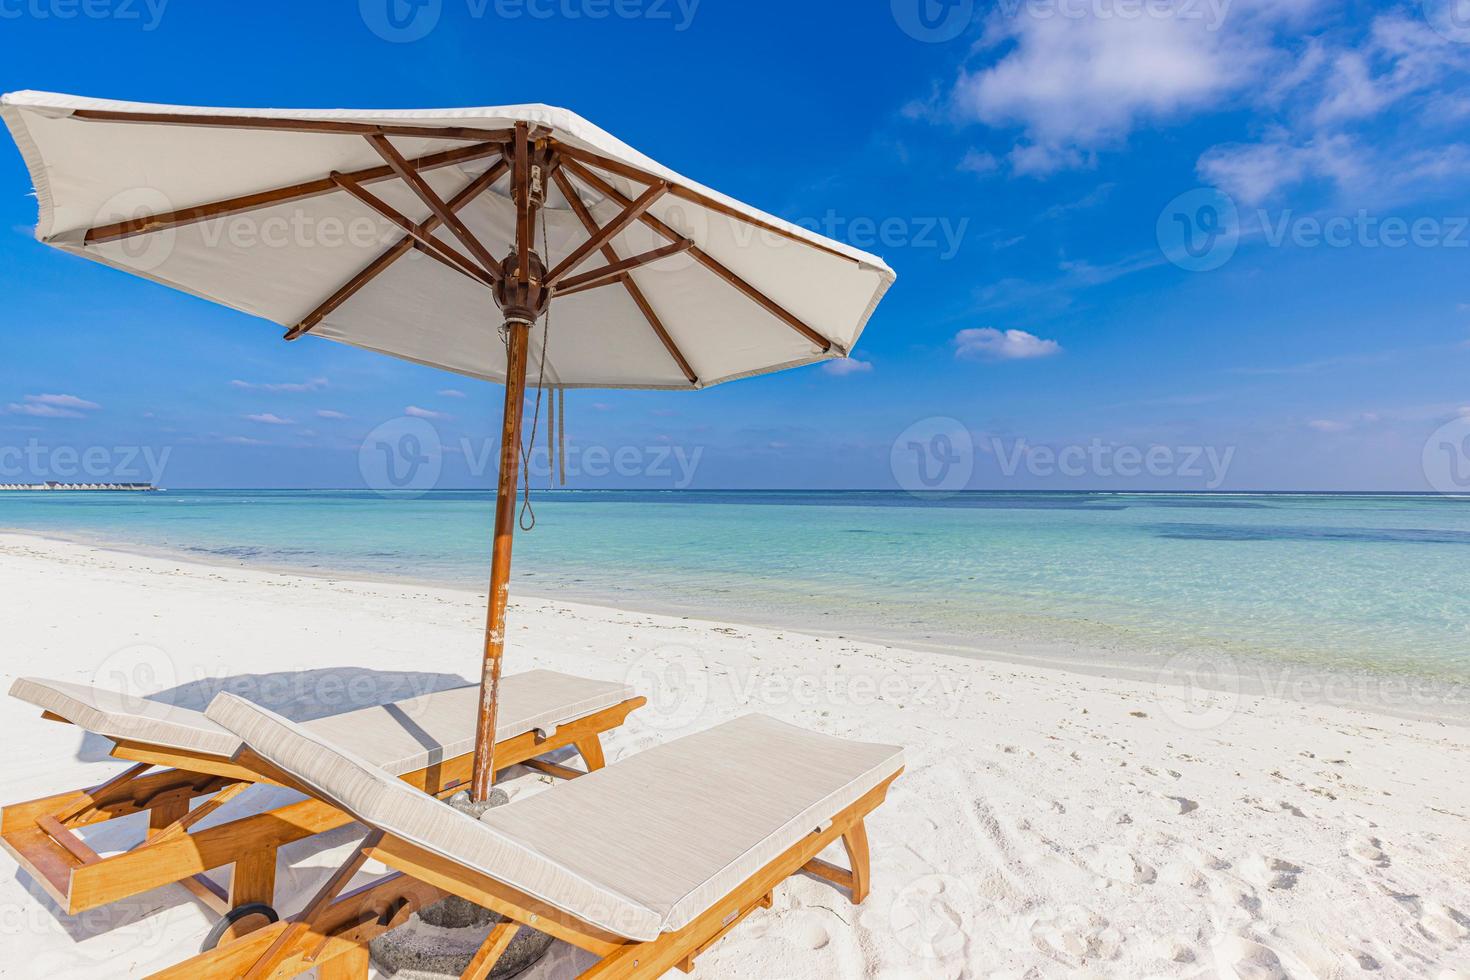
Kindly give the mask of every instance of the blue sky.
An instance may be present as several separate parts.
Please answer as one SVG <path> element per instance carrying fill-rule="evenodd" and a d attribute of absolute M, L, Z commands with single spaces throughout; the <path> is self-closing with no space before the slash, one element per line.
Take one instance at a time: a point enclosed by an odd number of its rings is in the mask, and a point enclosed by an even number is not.
<path fill-rule="evenodd" d="M 905 481 L 903 453 L 955 450 L 963 485 L 977 489 L 1098 488 L 1426 490 L 1425 444 L 1470 411 L 1470 3 L 1375 4 L 1321 0 L 913 0 L 835 5 L 716 0 L 432 0 L 401 6 L 396 34 L 385 1 L 209 4 L 171 0 L 0 0 L 0 86 L 179 104 L 386 108 L 548 102 L 573 109 L 680 172 L 777 214 L 883 255 L 900 275 L 845 371 L 820 366 L 695 393 L 572 393 L 569 417 L 574 447 L 630 448 L 641 462 L 623 468 L 575 467 L 574 486 L 893 487 Z M 359 450 L 368 432 L 408 413 L 430 423 L 445 449 L 442 486 L 489 486 L 481 448 L 498 426 L 500 389 L 314 340 L 285 345 L 270 325 L 42 247 L 30 238 L 35 204 L 18 153 L 0 147 L 0 251 L 6 288 L 0 380 L 0 482 L 61 474 L 73 453 L 148 448 L 170 487 L 363 486 Z M 658 464 L 677 448 L 691 465 Z"/>

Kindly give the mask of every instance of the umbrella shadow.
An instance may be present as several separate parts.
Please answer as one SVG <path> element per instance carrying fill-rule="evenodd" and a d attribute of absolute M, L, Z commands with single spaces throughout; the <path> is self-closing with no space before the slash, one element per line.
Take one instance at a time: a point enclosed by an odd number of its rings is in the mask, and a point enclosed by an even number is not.
<path fill-rule="evenodd" d="M 288 671 L 203 678 L 145 696 L 145 700 L 202 713 L 219 693 L 230 693 L 266 708 L 294 722 L 305 722 L 364 708 L 386 705 L 431 693 L 468 686 L 471 682 L 456 674 L 409 671 L 382 671 L 356 667 L 336 667 L 299 671 Z M 77 753 L 78 761 L 93 762 L 111 759 L 112 740 L 87 732 Z"/>
<path fill-rule="evenodd" d="M 354 666 L 293 672 L 246 674 L 197 680 L 146 696 L 146 700 L 202 712 L 219 693 L 227 692 L 257 703 L 295 722 L 304 722 L 365 708 L 387 705 L 436 692 L 465 687 L 471 683 L 457 674 L 409 671 L 378 671 Z M 75 943 L 151 920 L 160 912 L 196 902 L 182 887 L 169 885 L 78 915 L 68 915 L 23 871 L 17 870 L 16 881 Z M 302 798 L 298 793 L 281 787 L 258 784 L 197 825 L 199 829 L 288 805 Z M 142 840 L 147 824 L 141 813 L 90 828 L 85 836 L 89 845 L 103 854 L 125 850 Z M 302 840 L 282 849 L 281 883 L 290 878 L 286 866 L 308 862 L 316 854 L 336 848 L 362 832 L 355 824 Z M 112 740 L 86 732 L 77 751 L 78 760 L 88 762 L 111 760 Z M 209 877 L 226 885 L 232 872 L 227 865 L 209 872 Z M 393 715 L 412 730 L 407 714 L 398 712 Z M 289 907 L 297 896 L 282 896 Z"/>

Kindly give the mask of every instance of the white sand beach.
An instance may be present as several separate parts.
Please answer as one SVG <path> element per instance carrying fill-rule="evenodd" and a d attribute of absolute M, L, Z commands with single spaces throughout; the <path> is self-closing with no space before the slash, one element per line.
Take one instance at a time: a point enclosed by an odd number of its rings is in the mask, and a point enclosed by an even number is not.
<path fill-rule="evenodd" d="M 874 890 L 862 908 L 816 878 L 796 877 L 777 890 L 773 909 L 758 912 L 697 962 L 697 978 L 984 977 L 1470 978 L 1470 727 L 1257 697 L 1201 702 L 1158 684 L 920 652 L 796 633 L 524 598 L 513 603 L 508 672 L 541 667 L 635 684 L 651 703 L 606 740 L 609 761 L 747 712 L 761 712 L 829 734 L 906 746 L 908 767 L 870 823 Z M 185 695 L 184 702 L 245 674 L 267 700 L 302 697 L 328 710 L 476 678 L 484 598 L 468 592 L 210 566 L 9 534 L 0 536 L 5 685 L 21 674 Z M 140 976 L 196 952 L 212 919 L 177 885 L 79 917 L 66 917 L 8 858 L 0 855 L 0 975 L 47 978 Z M 41 719 L 32 707 L 9 699 L 0 708 L 0 794 L 6 804 L 101 781 L 120 770 L 101 739 Z M 282 911 L 294 913 L 362 833 L 349 828 L 283 850 Z M 561 945 L 527 977 L 573 977 L 587 957 Z M 536 791 L 546 778 L 525 770 L 505 784 L 512 795 Z M 251 790 L 228 816 L 263 806 L 271 791 Z"/>

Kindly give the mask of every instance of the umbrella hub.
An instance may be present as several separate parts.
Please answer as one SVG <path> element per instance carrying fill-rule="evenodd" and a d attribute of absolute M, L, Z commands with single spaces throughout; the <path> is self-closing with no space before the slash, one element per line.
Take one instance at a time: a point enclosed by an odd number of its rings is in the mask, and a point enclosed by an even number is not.
<path fill-rule="evenodd" d="M 528 326 L 535 323 L 546 311 L 550 298 L 550 292 L 545 285 L 547 269 L 539 255 L 532 251 L 529 258 L 530 276 L 524 279 L 519 274 L 519 253 L 513 250 L 501 263 L 502 276 L 494 287 L 494 295 L 507 323 L 520 323 Z"/>

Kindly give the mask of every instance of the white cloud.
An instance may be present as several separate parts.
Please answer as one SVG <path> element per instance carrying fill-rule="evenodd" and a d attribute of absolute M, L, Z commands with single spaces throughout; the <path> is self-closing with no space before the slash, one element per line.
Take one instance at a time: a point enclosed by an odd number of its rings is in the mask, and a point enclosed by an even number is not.
<path fill-rule="evenodd" d="M 1465 175 L 1470 149 L 1461 144 L 1433 145 L 1436 137 L 1415 127 L 1444 113 L 1446 85 L 1453 75 L 1470 71 L 1470 49 L 1451 43 L 1421 20 L 1394 13 L 1375 17 L 1366 36 L 1353 46 L 1313 40 L 1294 65 L 1267 84 L 1265 103 L 1285 105 L 1289 122 L 1274 127 L 1257 143 L 1219 145 L 1204 152 L 1198 163 L 1199 176 L 1249 204 L 1257 204 L 1297 184 L 1322 181 L 1340 194 L 1352 195 L 1355 205 L 1391 206 Z M 1404 124 L 1396 135 L 1355 135 L 1350 131 L 1392 110 Z"/>
<path fill-rule="evenodd" d="M 999 170 L 1000 162 L 992 153 L 971 148 L 958 166 L 959 171 L 982 175 L 989 175 Z"/>
<path fill-rule="evenodd" d="M 1309 428 L 1319 432 L 1333 434 L 1349 431 L 1352 427 L 1350 423 L 1334 420 L 1329 420 L 1317 419 L 1307 423 Z"/>
<path fill-rule="evenodd" d="M 69 394 L 40 394 L 24 396 L 23 401 L 18 403 L 12 402 L 7 405 L 5 411 L 9 414 L 41 418 L 83 418 L 84 412 L 98 410 L 101 406 L 94 402 Z"/>
<path fill-rule="evenodd" d="M 350 416 L 341 412 L 333 410 L 320 410 L 315 413 L 318 418 L 329 420 L 348 420 Z"/>
<path fill-rule="evenodd" d="M 262 440 L 241 436 L 228 436 L 223 441 L 228 444 L 251 446 L 262 446 L 269 444 Z"/>
<path fill-rule="evenodd" d="M 1295 145 L 1286 131 L 1277 131 L 1273 139 L 1255 144 L 1227 144 L 1211 148 L 1200 158 L 1197 169 L 1203 179 L 1246 204 L 1260 204 L 1282 189 L 1312 178 L 1327 178 L 1340 185 L 1355 186 L 1372 172 L 1361 151 L 1348 136 L 1327 136 Z"/>
<path fill-rule="evenodd" d="M 319 391 L 328 387 L 328 378 L 315 378 L 305 382 L 291 383 L 263 383 L 249 382 L 237 379 L 230 382 L 231 386 L 243 390 L 263 391 L 278 393 L 303 393 Z"/>
<path fill-rule="evenodd" d="M 260 413 L 258 414 L 250 414 L 243 417 L 247 420 L 260 424 L 274 425 L 278 426 L 294 424 L 293 420 L 281 417 L 271 413 Z"/>
<path fill-rule="evenodd" d="M 960 331 L 955 337 L 956 357 L 964 359 L 1012 360 L 1046 358 L 1061 353 L 1063 349 L 1058 342 L 1040 338 L 1026 331 L 1012 329 L 1003 332 L 994 328 L 974 328 Z"/>
<path fill-rule="evenodd" d="M 827 360 L 823 365 L 823 371 L 827 374 L 840 377 L 863 373 L 869 373 L 873 371 L 873 363 L 851 358 Z"/>
<path fill-rule="evenodd" d="M 462 399 L 467 397 L 465 393 L 457 389 L 444 389 L 437 392 L 442 397 Z"/>
<path fill-rule="evenodd" d="M 83 418 L 82 413 L 48 405 L 31 403 L 12 403 L 7 404 L 6 410 L 7 414 L 46 418 Z"/>
<path fill-rule="evenodd" d="M 1462 48 L 1436 32 L 1424 20 L 1395 13 L 1382 15 L 1375 19 L 1368 39 L 1358 48 L 1339 51 L 1333 58 L 1314 117 L 1319 124 L 1372 117 L 1409 96 L 1436 86 L 1451 71 L 1465 68 L 1470 57 Z"/>
<path fill-rule="evenodd" d="M 1167 8 L 1144 4 L 1135 16 L 1103 15 L 1100 5 L 1088 12 L 1076 4 L 1043 17 L 1027 3 L 1012 11 L 1003 6 L 990 20 L 979 50 L 1001 55 L 977 70 L 962 70 L 951 94 L 951 111 L 960 121 L 1019 127 L 1024 137 L 1009 156 L 1017 173 L 1039 175 L 1090 164 L 1092 150 L 1117 145 L 1144 122 L 1165 121 L 1220 105 L 1259 81 L 1265 68 L 1282 57 L 1274 45 L 1274 26 L 1315 5 L 1315 1 L 1236 0 L 1235 4 L 1196 3 Z"/>
<path fill-rule="evenodd" d="M 404 409 L 404 415 L 411 417 L 432 420 L 449 420 L 453 418 L 451 415 L 427 409 L 417 406 L 410 405 Z"/>

